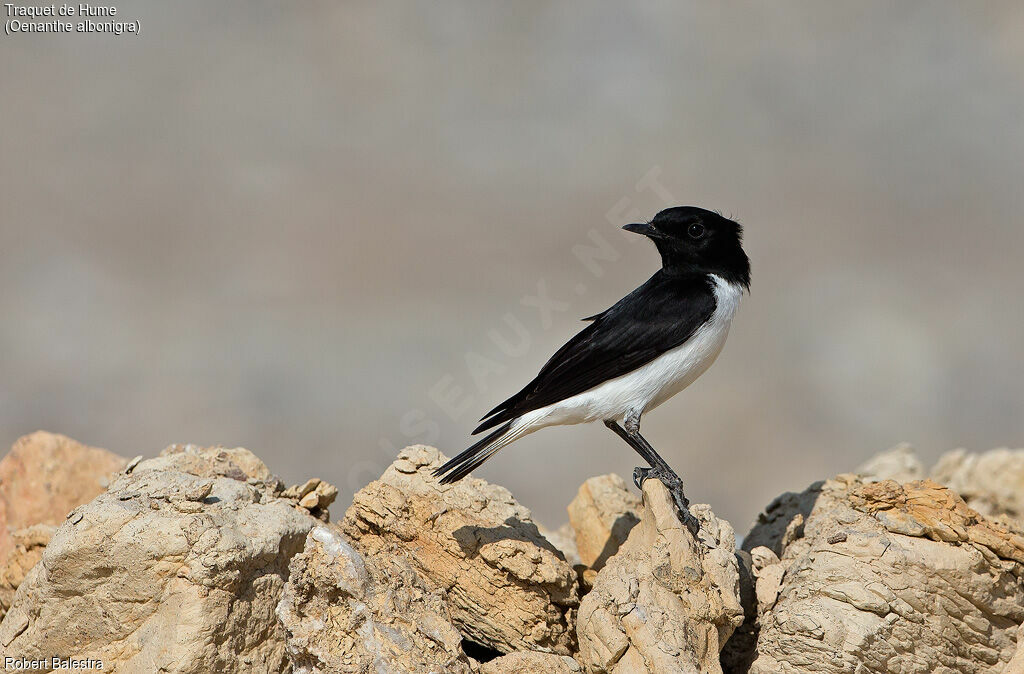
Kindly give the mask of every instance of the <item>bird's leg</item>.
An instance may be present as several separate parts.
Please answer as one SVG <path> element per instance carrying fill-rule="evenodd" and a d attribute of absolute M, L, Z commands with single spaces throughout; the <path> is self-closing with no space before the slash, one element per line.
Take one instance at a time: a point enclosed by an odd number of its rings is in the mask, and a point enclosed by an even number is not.
<path fill-rule="evenodd" d="M 639 432 L 639 415 L 628 414 L 624 421 L 625 429 L 614 420 L 608 419 L 604 421 L 605 425 L 626 442 L 649 464 L 650 468 L 636 467 L 633 476 L 635 485 L 641 489 L 644 481 L 649 478 L 659 479 L 668 489 L 673 498 L 680 521 L 696 536 L 700 525 L 688 510 L 689 502 L 684 493 L 682 480 Z"/>

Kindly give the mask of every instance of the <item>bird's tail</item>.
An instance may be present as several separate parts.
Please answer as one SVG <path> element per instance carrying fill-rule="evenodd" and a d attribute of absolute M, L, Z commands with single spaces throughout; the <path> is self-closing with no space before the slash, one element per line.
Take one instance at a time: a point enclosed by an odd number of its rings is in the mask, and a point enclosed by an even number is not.
<path fill-rule="evenodd" d="M 517 419 L 505 423 L 476 443 L 435 470 L 432 475 L 440 478 L 440 484 L 448 484 L 456 482 L 466 476 L 490 458 L 502 448 L 522 435 L 526 428 L 526 424 L 519 424 Z"/>

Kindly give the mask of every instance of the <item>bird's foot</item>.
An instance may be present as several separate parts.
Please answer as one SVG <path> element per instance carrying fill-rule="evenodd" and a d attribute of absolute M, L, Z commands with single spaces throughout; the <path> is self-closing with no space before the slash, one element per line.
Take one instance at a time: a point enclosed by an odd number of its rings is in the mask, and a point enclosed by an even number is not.
<path fill-rule="evenodd" d="M 699 523 L 689 510 L 689 502 L 685 495 L 681 478 L 673 470 L 654 467 L 635 467 L 633 475 L 634 482 L 638 489 L 642 489 L 643 482 L 650 478 L 658 479 L 668 490 L 671 495 L 676 508 L 677 517 L 696 538 L 699 530 Z"/>

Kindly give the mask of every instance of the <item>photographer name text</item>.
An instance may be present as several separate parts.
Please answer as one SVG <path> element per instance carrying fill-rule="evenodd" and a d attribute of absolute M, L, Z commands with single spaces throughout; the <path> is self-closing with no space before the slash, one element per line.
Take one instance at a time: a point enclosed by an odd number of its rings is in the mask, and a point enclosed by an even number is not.
<path fill-rule="evenodd" d="M 47 658 L 30 658 L 5 656 L 3 660 L 5 671 L 48 671 L 52 670 L 61 671 L 99 671 L 104 669 L 103 661 L 95 658 L 66 658 L 55 656 Z"/>

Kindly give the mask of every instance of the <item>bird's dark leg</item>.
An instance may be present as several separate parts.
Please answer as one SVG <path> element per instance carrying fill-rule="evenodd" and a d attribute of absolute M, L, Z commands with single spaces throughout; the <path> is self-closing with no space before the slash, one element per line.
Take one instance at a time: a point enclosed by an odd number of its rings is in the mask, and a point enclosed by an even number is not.
<path fill-rule="evenodd" d="M 649 464 L 650 468 L 638 467 L 634 469 L 634 482 L 638 488 L 642 489 L 642 483 L 649 478 L 655 478 L 661 481 L 668 489 L 673 498 L 680 521 L 696 536 L 700 525 L 688 510 L 689 502 L 684 493 L 682 480 L 639 432 L 639 415 L 627 415 L 624 428 L 614 420 L 606 419 L 603 423 L 628 444 Z"/>

